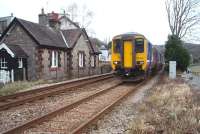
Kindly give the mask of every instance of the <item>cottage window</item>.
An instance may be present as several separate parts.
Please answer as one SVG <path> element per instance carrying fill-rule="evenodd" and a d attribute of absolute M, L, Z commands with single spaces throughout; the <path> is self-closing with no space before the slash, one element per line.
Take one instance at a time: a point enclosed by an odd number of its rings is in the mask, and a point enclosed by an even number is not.
<path fill-rule="evenodd" d="M 52 51 L 52 60 L 51 58 L 52 63 L 51 67 L 54 67 L 52 68 L 57 67 L 58 67 L 58 52 L 56 51 Z"/>
<path fill-rule="evenodd" d="M 0 60 L 0 68 L 3 69 L 7 69 L 7 63 L 6 59 L 1 57 Z"/>
<path fill-rule="evenodd" d="M 79 67 L 84 67 L 84 53 L 83 52 L 79 52 L 78 54 L 79 60 Z"/>
<path fill-rule="evenodd" d="M 91 56 L 91 67 L 95 67 L 95 56 Z"/>
<path fill-rule="evenodd" d="M 23 68 L 23 62 L 22 58 L 19 58 L 18 61 L 18 68 Z"/>

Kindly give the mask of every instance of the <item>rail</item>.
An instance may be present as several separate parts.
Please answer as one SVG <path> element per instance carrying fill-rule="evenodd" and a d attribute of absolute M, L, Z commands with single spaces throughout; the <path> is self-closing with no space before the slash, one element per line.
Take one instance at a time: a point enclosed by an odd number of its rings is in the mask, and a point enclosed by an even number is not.
<path fill-rule="evenodd" d="M 65 106 L 57 109 L 40 117 L 38 117 L 21 125 L 11 129 L 5 132 L 2 133 L 7 134 L 19 133 L 27 129 L 32 126 L 37 125 L 37 124 L 45 121 L 51 118 L 56 116 L 57 115 L 67 111 L 73 108 L 81 103 L 85 101 L 87 101 L 95 97 L 105 93 L 111 89 L 116 87 L 122 84 L 122 82 L 121 82 L 117 84 L 108 88 L 101 90 L 91 95 L 77 101 L 75 101 L 75 102 Z"/>
<path fill-rule="evenodd" d="M 2 110 L 19 105 L 24 103 L 42 98 L 52 95 L 58 94 L 62 92 L 64 92 L 73 88 L 76 88 L 84 85 L 87 84 L 93 83 L 101 80 L 106 79 L 113 77 L 112 73 L 107 73 L 109 74 L 98 75 L 90 77 L 82 78 L 80 79 L 63 82 L 40 88 L 35 89 L 33 90 L 22 92 L 17 93 L 12 95 L 4 96 L 0 97 L 0 110 Z"/>

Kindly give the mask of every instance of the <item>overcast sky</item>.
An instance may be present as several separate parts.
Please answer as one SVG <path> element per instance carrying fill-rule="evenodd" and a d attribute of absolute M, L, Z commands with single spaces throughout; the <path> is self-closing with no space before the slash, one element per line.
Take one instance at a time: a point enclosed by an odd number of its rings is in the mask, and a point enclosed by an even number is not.
<path fill-rule="evenodd" d="M 152 43 L 157 45 L 160 44 L 164 44 L 167 39 L 167 37 L 170 32 L 168 25 L 167 17 L 165 9 L 165 0 L 0 0 L 0 17 L 8 16 L 12 13 L 17 17 L 30 21 L 34 22 L 38 22 L 38 15 L 41 11 L 41 8 L 44 8 L 45 13 L 53 11 L 62 13 L 64 8 L 65 10 L 68 5 L 73 3 L 77 3 L 79 7 L 85 6 L 92 11 L 93 11 L 94 15 L 90 28 L 96 33 L 95 36 L 102 40 L 110 38 L 111 39 L 115 35 L 127 32 L 137 32 L 142 34 L 146 36 Z"/>

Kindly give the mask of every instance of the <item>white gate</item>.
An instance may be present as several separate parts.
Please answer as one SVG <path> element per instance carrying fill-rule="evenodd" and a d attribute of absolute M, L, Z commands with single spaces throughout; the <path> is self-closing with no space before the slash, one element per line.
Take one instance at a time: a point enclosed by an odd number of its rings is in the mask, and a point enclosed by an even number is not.
<path fill-rule="evenodd" d="M 0 70 L 0 82 L 5 83 L 10 82 L 10 72 L 5 70 Z"/>

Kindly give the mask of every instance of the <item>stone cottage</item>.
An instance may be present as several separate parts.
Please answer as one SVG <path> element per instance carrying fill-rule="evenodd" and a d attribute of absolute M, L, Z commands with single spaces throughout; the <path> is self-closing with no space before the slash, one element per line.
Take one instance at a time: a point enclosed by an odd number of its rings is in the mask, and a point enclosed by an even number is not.
<path fill-rule="evenodd" d="M 43 9 L 42 12 L 39 16 L 39 24 L 17 18 L 14 19 L 3 33 L 0 39 L 0 73 L 3 73 L 0 77 L 0 81 L 8 81 L 25 80 L 48 79 L 67 79 L 91 75 L 99 73 L 98 67 L 99 63 L 98 56 L 100 52 L 94 47 L 89 38 L 85 30 L 81 28 L 75 23 L 70 20 L 67 16 L 60 16 L 56 13 L 44 14 Z"/>

